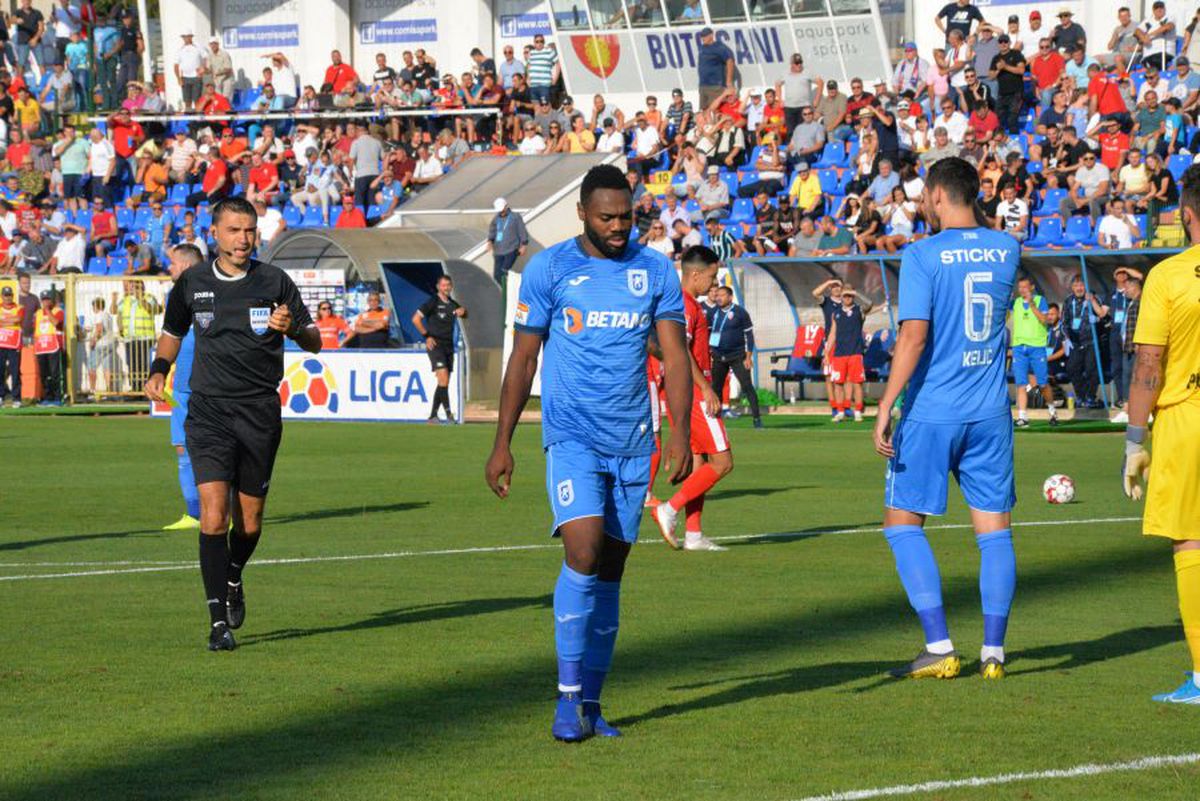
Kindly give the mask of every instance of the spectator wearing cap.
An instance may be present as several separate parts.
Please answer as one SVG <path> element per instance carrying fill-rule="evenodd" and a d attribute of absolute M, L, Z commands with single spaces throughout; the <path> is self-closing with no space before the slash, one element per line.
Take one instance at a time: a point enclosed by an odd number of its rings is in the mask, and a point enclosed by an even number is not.
<path fill-rule="evenodd" d="M 41 272 L 52 275 L 63 273 L 82 272 L 86 256 L 86 230 L 80 226 L 70 223 L 63 224 L 62 237 L 55 246 L 51 257 L 43 266 Z"/>
<path fill-rule="evenodd" d="M 672 99 L 665 112 L 665 116 L 669 125 L 673 125 L 677 134 L 687 134 L 693 126 L 695 113 L 691 102 L 685 99 L 682 89 L 672 89 Z"/>
<path fill-rule="evenodd" d="M 987 85 L 994 99 L 998 93 L 998 86 L 996 81 L 988 75 L 995 56 L 999 54 L 998 29 L 983 21 L 979 26 L 973 46 L 973 57 L 970 65 L 980 77 L 981 81 Z"/>
<path fill-rule="evenodd" d="M 518 258 L 524 254 L 528 246 L 529 238 L 522 216 L 517 212 L 512 210 L 505 199 L 501 197 L 495 199 L 493 203 L 494 216 L 490 222 L 487 237 L 487 247 L 493 256 L 493 278 L 501 287 L 505 287 L 507 275 L 515 264 Z"/>
<path fill-rule="evenodd" d="M 1160 70 L 1167 69 L 1175 55 L 1177 34 L 1175 24 L 1167 14 L 1166 6 L 1164 0 L 1155 0 L 1152 7 L 1151 15 L 1139 24 L 1136 36 L 1142 48 L 1142 65 L 1152 64 Z"/>
<path fill-rule="evenodd" d="M 825 201 L 819 178 L 806 161 L 798 164 L 795 177 L 788 192 L 797 211 L 802 216 L 816 219 L 825 212 Z"/>
<path fill-rule="evenodd" d="M 140 71 L 142 54 L 145 49 L 145 43 L 141 32 L 137 25 L 136 17 L 132 10 L 126 9 L 123 14 L 121 26 L 118 31 L 119 37 L 119 58 L 116 86 L 126 86 L 137 81 Z"/>
<path fill-rule="evenodd" d="M 193 111 L 202 94 L 203 78 L 206 66 L 205 52 L 194 43 L 194 33 L 190 28 L 181 32 L 182 44 L 176 50 L 174 56 L 173 73 L 181 88 L 184 110 L 188 112 Z"/>
<path fill-rule="evenodd" d="M 757 87 L 753 87 L 748 92 L 748 97 L 740 112 L 745 119 L 745 129 L 757 138 L 758 130 L 762 123 L 765 111 L 765 105 L 762 90 Z"/>
<path fill-rule="evenodd" d="M 794 126 L 789 123 L 789 130 L 793 131 L 787 147 L 787 156 L 789 164 L 794 166 L 802 162 L 811 165 L 819 159 L 826 143 L 826 128 L 816 120 L 814 109 L 809 105 L 800 110 L 799 122 Z"/>
<path fill-rule="evenodd" d="M 914 100 L 922 101 L 926 93 L 930 67 L 929 63 L 919 56 L 916 44 L 912 42 L 906 42 L 903 48 L 903 57 L 896 66 L 892 77 L 891 88 L 896 95 L 903 95 L 909 92 L 913 93 L 909 97 Z"/>
<path fill-rule="evenodd" d="M 802 121 L 802 110 L 807 107 L 812 108 L 814 101 L 814 89 L 819 91 L 821 84 L 820 78 L 814 80 L 804 73 L 804 62 L 801 53 L 794 53 L 791 57 L 787 71 L 775 83 L 776 92 L 781 95 L 784 108 L 786 130 L 793 131 Z"/>
<path fill-rule="evenodd" d="M 625 137 L 617 128 L 615 122 L 612 118 L 605 118 L 602 123 L 602 132 L 596 143 L 595 150 L 600 153 L 623 153 L 625 148 Z"/>
<path fill-rule="evenodd" d="M 726 91 L 734 88 L 735 66 L 734 52 L 726 45 L 717 41 L 713 30 L 706 26 L 699 31 L 698 38 L 700 43 L 696 59 L 699 87 L 699 100 L 701 109 L 707 109 Z"/>
<path fill-rule="evenodd" d="M 695 190 L 694 197 L 700 205 L 700 214 L 703 219 L 708 219 L 722 217 L 729 210 L 731 203 L 728 187 L 720 177 L 720 168 L 716 165 L 709 165 L 706 170 L 706 180 Z"/>
<path fill-rule="evenodd" d="M 1054 45 L 1060 52 L 1071 53 L 1078 47 L 1086 48 L 1087 38 L 1085 30 L 1073 20 L 1073 11 L 1068 7 L 1064 6 L 1058 10 L 1056 15 L 1059 22 L 1052 31 L 1051 38 Z"/>
<path fill-rule="evenodd" d="M 277 193 L 274 199 L 275 204 L 285 208 L 292 194 L 302 188 L 304 177 L 304 169 L 296 157 L 294 150 L 288 149 L 282 153 L 280 158 L 276 164 L 278 180 Z"/>
<path fill-rule="evenodd" d="M 55 293 L 51 290 L 43 290 L 40 295 L 40 306 L 34 317 L 33 345 L 43 390 L 41 406 L 61 405 L 62 393 L 62 336 L 64 324 L 64 314 L 62 309 L 57 307 Z"/>
<path fill-rule="evenodd" d="M 231 56 L 222 46 L 221 38 L 214 35 L 208 39 L 208 50 L 206 54 L 207 68 L 203 75 L 203 84 L 214 86 L 215 93 L 227 98 L 233 93 L 234 75 Z"/>
<path fill-rule="evenodd" d="M 1185 113 L 1194 115 L 1200 103 L 1200 74 L 1191 69 L 1190 61 L 1186 56 L 1180 55 L 1174 60 L 1175 75 L 1170 82 L 1170 95 L 1180 101 L 1182 110 Z"/>
<path fill-rule="evenodd" d="M 22 326 L 25 309 L 15 302 L 13 288 L 6 284 L 0 291 L 0 405 L 10 396 L 12 408 L 18 408 L 21 403 L 21 385 L 20 360 L 22 341 Z M 8 388 L 11 381 L 11 392 Z"/>
<path fill-rule="evenodd" d="M 1020 119 L 1024 98 L 1024 77 L 1027 65 L 1024 55 L 1019 51 L 1012 48 L 1010 38 L 1006 32 L 997 38 L 999 50 L 989 65 L 989 76 L 997 83 L 997 110 L 1000 124 L 1010 133 L 1018 133 L 1020 125 Z"/>
<path fill-rule="evenodd" d="M 816 117 L 826 130 L 827 141 L 845 141 L 845 137 L 837 134 L 844 129 L 848 132 L 850 127 L 845 124 L 847 112 L 848 101 L 846 96 L 840 92 L 839 87 L 836 81 L 831 80 L 826 82 L 815 105 L 814 110 Z"/>
<path fill-rule="evenodd" d="M 341 212 L 334 227 L 339 229 L 348 228 L 367 228 L 367 222 L 362 209 L 357 206 L 353 195 L 346 194 L 342 199 L 342 207 Z"/>
<path fill-rule="evenodd" d="M 1021 30 L 1019 15 L 1014 14 L 1010 14 L 1007 19 L 1005 32 L 1009 37 L 1012 48 L 1023 53 L 1025 52 L 1025 39 Z"/>

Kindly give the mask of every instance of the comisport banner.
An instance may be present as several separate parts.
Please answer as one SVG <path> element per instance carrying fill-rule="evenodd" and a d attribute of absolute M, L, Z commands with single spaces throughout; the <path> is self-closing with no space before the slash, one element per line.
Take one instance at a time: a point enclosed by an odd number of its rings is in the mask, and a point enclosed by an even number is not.
<path fill-rule="evenodd" d="M 733 51 L 743 87 L 774 84 L 787 70 L 789 57 L 798 50 L 804 56 L 807 75 L 843 81 L 854 75 L 868 81 L 878 77 L 890 77 L 891 71 L 884 62 L 874 17 L 864 15 L 799 21 L 742 25 L 713 25 L 717 38 Z M 699 46 L 696 27 L 673 30 L 659 29 L 625 32 L 575 32 L 558 34 L 557 45 L 569 90 L 577 96 L 599 92 L 630 93 L 654 92 L 664 94 L 676 87 L 693 90 L 698 88 L 696 57 Z"/>
<path fill-rule="evenodd" d="M 356 421 L 426 422 L 437 382 L 424 351 L 378 350 L 333 350 L 314 355 L 299 350 L 286 350 L 284 356 L 284 376 L 279 388 L 284 419 Z M 460 378 L 466 365 L 457 363 L 449 389 L 451 407 L 456 418 L 461 421 L 463 387 Z M 161 416 L 170 414 L 170 407 L 164 404 L 152 404 L 152 415 Z"/>

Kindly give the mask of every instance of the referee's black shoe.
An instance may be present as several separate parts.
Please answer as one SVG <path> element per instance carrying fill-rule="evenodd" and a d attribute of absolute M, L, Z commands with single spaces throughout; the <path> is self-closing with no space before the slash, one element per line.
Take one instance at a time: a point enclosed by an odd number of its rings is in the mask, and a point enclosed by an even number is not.
<path fill-rule="evenodd" d="M 245 618 L 245 599 L 243 582 L 227 582 L 227 594 L 226 609 L 228 625 L 233 630 L 241 627 Z"/>
<path fill-rule="evenodd" d="M 212 625 L 209 638 L 208 649 L 211 651 L 233 651 L 236 647 L 236 643 L 232 634 L 228 626 L 225 622 L 217 622 Z"/>

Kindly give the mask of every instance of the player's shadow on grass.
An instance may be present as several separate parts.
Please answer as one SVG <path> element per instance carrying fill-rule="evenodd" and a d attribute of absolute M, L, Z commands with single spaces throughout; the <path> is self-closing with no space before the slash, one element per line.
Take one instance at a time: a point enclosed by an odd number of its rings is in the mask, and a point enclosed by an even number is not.
<path fill-rule="evenodd" d="M 672 690 L 689 690 L 725 684 L 734 685 L 714 693 L 673 704 L 665 704 L 642 713 L 612 721 L 615 726 L 633 726 L 644 722 L 686 713 L 707 710 L 762 698 L 796 694 L 835 687 L 861 680 L 865 677 L 879 674 L 894 664 L 886 662 L 835 662 L 825 664 L 804 666 L 782 671 L 746 676 L 741 676 L 717 681 L 677 686 Z"/>
<path fill-rule="evenodd" d="M 528 597 L 488 598 L 428 604 L 379 612 L 366 619 L 344 624 L 301 629 L 284 629 L 238 639 L 240 647 L 252 646 L 261 643 L 306 638 L 323 635 L 349 633 L 422 623 L 534 608 L 552 609 L 552 594 L 544 594 Z"/>
<path fill-rule="evenodd" d="M 264 521 L 265 525 L 284 525 L 297 522 L 303 522 L 363 516 L 373 514 L 403 512 L 424 508 L 429 505 L 429 501 L 408 501 L 389 504 L 367 504 L 354 506 L 312 510 L 307 512 L 268 516 Z"/>
<path fill-rule="evenodd" d="M 771 487 L 759 488 L 751 487 L 728 489 L 713 491 L 706 494 L 706 500 L 713 501 L 745 497 L 764 497 L 788 491 L 814 489 L 813 485 L 795 485 L 783 487 Z"/>
<path fill-rule="evenodd" d="M 1065 671 L 1112 659 L 1128 656 L 1179 642 L 1183 634 L 1179 625 L 1139 627 L 1112 633 L 1096 639 L 1049 645 L 1011 652 L 1008 660 L 1011 665 L 1009 676 L 1017 677 L 1039 673 Z M 1023 669 L 1022 663 L 1028 660 L 1050 660 L 1059 658 L 1063 661 Z"/>
<path fill-rule="evenodd" d="M 845 533 L 850 530 L 868 532 L 879 529 L 883 523 L 879 521 L 866 522 L 841 525 L 829 525 L 817 526 L 788 532 L 768 533 L 752 536 L 742 540 L 734 540 L 722 542 L 724 546 L 732 548 L 749 546 L 790 543 L 801 540 L 816 538 L 826 534 Z"/>
<path fill-rule="evenodd" d="M 159 529 L 151 529 L 55 536 L 37 539 L 0 543 L 0 551 L 14 551 L 50 545 L 94 541 L 92 540 L 118 539 L 152 534 L 166 536 L 170 534 Z"/>

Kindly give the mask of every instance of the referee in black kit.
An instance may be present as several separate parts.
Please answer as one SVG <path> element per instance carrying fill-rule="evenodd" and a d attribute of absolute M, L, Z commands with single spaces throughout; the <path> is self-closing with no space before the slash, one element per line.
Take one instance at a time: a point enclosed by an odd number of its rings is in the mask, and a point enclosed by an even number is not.
<path fill-rule="evenodd" d="M 264 505 L 282 432 L 278 387 L 283 373 L 284 336 L 289 337 L 309 353 L 321 351 L 321 337 L 293 281 L 279 268 L 250 258 L 256 242 L 257 216 L 254 207 L 243 198 L 229 198 L 216 203 L 212 213 L 212 228 L 218 255 L 208 266 L 197 266 L 183 273 L 169 294 L 162 331 L 144 392 L 153 400 L 162 402 L 165 378 L 180 349 L 180 341 L 192 327 L 195 333 L 195 354 L 190 386 L 192 393 L 185 425 L 186 442 L 200 496 L 201 517 L 199 559 L 211 620 L 208 650 L 233 650 L 236 645 L 230 629 L 240 627 L 246 615 L 241 573 L 260 539 Z M 237 489 L 237 502 L 231 505 L 231 489 Z"/>
<path fill-rule="evenodd" d="M 453 366 L 455 349 L 454 344 L 454 326 L 456 318 L 467 318 L 467 309 L 452 298 L 453 282 L 449 276 L 443 275 L 437 279 L 435 294 L 415 312 L 412 318 L 413 324 L 424 338 L 431 364 L 436 376 L 437 386 L 428 423 L 434 424 L 439 422 L 438 413 L 439 407 L 444 405 L 447 424 L 455 422 L 449 402 L 449 381 Z"/>

